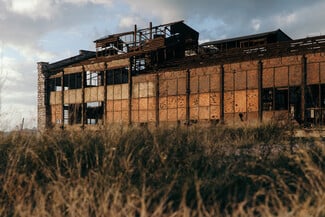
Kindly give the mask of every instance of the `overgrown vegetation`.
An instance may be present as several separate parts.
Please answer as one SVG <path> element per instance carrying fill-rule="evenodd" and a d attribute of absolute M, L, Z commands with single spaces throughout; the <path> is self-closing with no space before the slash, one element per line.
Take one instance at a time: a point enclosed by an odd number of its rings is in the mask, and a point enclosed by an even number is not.
<path fill-rule="evenodd" d="M 69 216 L 142 216 L 185 216 L 310 216 L 321 217 L 325 216 L 325 148 L 321 138 L 315 139 L 294 138 L 282 128 L 270 124 L 256 128 L 194 128 L 186 129 L 178 128 L 150 131 L 145 128 L 119 129 L 104 131 L 69 132 L 65 131 L 34 134 L 12 133 L 8 135 L 0 135 L 0 216 Z"/>

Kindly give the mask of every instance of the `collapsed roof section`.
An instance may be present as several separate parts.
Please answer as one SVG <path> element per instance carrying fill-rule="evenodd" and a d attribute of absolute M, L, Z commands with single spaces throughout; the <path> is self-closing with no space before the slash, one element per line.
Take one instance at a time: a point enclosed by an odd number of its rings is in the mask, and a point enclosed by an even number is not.
<path fill-rule="evenodd" d="M 151 52 L 156 51 L 160 49 L 165 49 L 170 53 L 176 53 L 180 56 L 184 56 L 186 51 L 192 51 L 196 52 L 198 47 L 198 43 L 199 33 L 184 23 L 184 21 L 180 21 L 152 27 L 151 21 L 148 28 L 142 29 L 137 29 L 136 24 L 134 27 L 134 31 L 126 32 L 117 34 L 109 35 L 105 37 L 95 40 L 96 46 L 97 57 L 104 56 L 109 56 L 121 54 L 135 54 L 143 52 Z"/>

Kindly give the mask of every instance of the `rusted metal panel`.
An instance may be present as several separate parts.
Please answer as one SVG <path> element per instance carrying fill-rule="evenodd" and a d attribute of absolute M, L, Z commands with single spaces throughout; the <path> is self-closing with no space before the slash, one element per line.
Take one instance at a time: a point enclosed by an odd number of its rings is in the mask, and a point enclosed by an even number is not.
<path fill-rule="evenodd" d="M 64 68 L 64 73 L 65 75 L 68 74 L 78 73 L 83 72 L 83 66 L 76 66 L 74 67 L 70 67 Z"/>
<path fill-rule="evenodd" d="M 57 91 L 55 93 L 54 91 L 50 93 L 50 105 L 58 104 L 62 104 L 62 93 Z"/>
<path fill-rule="evenodd" d="M 166 122 L 167 120 L 167 109 L 160 109 L 159 112 L 159 122 Z"/>
<path fill-rule="evenodd" d="M 112 111 L 114 110 L 114 101 L 112 100 L 108 100 L 107 103 L 107 111 L 111 112 Z"/>
<path fill-rule="evenodd" d="M 64 93 L 64 104 L 75 104 L 76 102 L 75 103 L 76 95 L 76 91 L 74 90 L 65 90 Z"/>
<path fill-rule="evenodd" d="M 131 119 L 133 123 L 138 123 L 139 121 L 139 112 L 137 111 L 132 111 L 132 114 Z"/>
<path fill-rule="evenodd" d="M 269 88 L 274 86 L 274 68 L 264 68 L 263 71 L 263 77 L 262 75 L 263 83 L 263 88 Z"/>
<path fill-rule="evenodd" d="M 168 80 L 159 80 L 159 95 L 162 96 L 167 96 L 168 94 Z"/>
<path fill-rule="evenodd" d="M 195 107 L 199 106 L 199 99 L 198 94 L 194 94 L 190 95 L 190 105 L 189 103 L 190 107 Z"/>
<path fill-rule="evenodd" d="M 167 97 L 160 97 L 159 100 L 159 108 L 160 110 L 164 110 L 168 108 L 167 99 Z"/>
<path fill-rule="evenodd" d="M 306 55 L 308 63 L 307 61 L 308 65 L 309 63 L 313 63 L 318 62 L 325 61 L 325 54 L 320 52 L 315 53 L 307 54 Z"/>
<path fill-rule="evenodd" d="M 234 75 L 233 71 L 225 71 L 224 78 L 224 89 L 225 91 L 229 91 L 234 90 Z"/>
<path fill-rule="evenodd" d="M 276 70 L 274 71 L 275 75 L 275 87 L 283 87 L 288 86 L 288 67 L 286 66 L 282 66 L 284 67 L 277 67 L 273 70 Z"/>
<path fill-rule="evenodd" d="M 142 110 L 147 110 L 148 108 L 148 98 L 140 98 L 139 101 L 139 110 L 144 111 Z"/>
<path fill-rule="evenodd" d="M 148 110 L 148 122 L 156 122 L 156 111 L 154 110 Z"/>
<path fill-rule="evenodd" d="M 122 101 L 120 100 L 114 100 L 113 102 L 114 108 L 114 112 L 119 111 L 123 110 L 122 109 Z"/>
<path fill-rule="evenodd" d="M 318 84 L 320 82 L 319 71 L 319 63 L 308 63 L 307 66 L 307 82 L 308 86 L 310 84 Z"/>
<path fill-rule="evenodd" d="M 156 96 L 156 85 L 155 83 L 150 81 L 150 82 L 147 83 L 148 87 L 148 93 L 147 97 L 152 97 Z"/>
<path fill-rule="evenodd" d="M 129 97 L 129 85 L 127 84 L 121 84 L 121 91 L 122 91 L 121 95 L 121 99 L 128 99 Z"/>
<path fill-rule="evenodd" d="M 282 64 L 285 65 L 294 65 L 299 64 L 301 63 L 301 59 L 299 58 L 302 58 L 298 55 L 291 55 L 293 56 L 282 57 Z"/>
<path fill-rule="evenodd" d="M 219 91 L 220 91 L 220 72 L 212 74 L 210 76 L 210 90 L 214 92 Z"/>
<path fill-rule="evenodd" d="M 246 106 L 247 98 L 246 91 L 235 91 L 235 111 L 236 113 L 243 112 L 241 113 L 247 112 L 247 104 Z"/>
<path fill-rule="evenodd" d="M 168 109 L 177 108 L 177 104 L 178 106 L 177 102 L 177 98 L 179 97 L 175 96 L 168 96 L 167 100 L 168 98 Z"/>
<path fill-rule="evenodd" d="M 177 107 L 180 108 L 186 108 L 186 95 L 181 95 L 177 96 Z"/>
<path fill-rule="evenodd" d="M 289 85 L 292 86 L 297 86 L 301 85 L 302 79 L 301 81 L 302 76 L 302 72 L 301 68 L 302 69 L 300 64 L 298 65 L 290 65 L 289 68 Z"/>
<path fill-rule="evenodd" d="M 173 80 L 168 80 L 168 94 L 169 96 L 173 95 L 173 96 L 177 95 L 177 80 L 175 79 Z"/>
<path fill-rule="evenodd" d="M 129 59 L 127 58 L 124 59 L 114 60 L 110 62 L 107 62 L 107 69 L 112 69 L 125 67 L 129 66 Z"/>
<path fill-rule="evenodd" d="M 148 83 L 146 82 L 142 82 L 140 83 L 139 84 L 139 97 L 141 98 L 148 97 Z"/>
<path fill-rule="evenodd" d="M 121 100 L 121 110 L 124 111 L 128 111 L 129 109 L 129 100 L 125 99 L 123 100 Z"/>
<path fill-rule="evenodd" d="M 237 90 L 241 90 L 246 89 L 247 84 L 246 77 L 246 71 L 236 71 L 235 76 L 234 74 L 235 78 L 235 89 Z"/>
<path fill-rule="evenodd" d="M 191 70 L 190 83 L 190 89 L 191 93 L 198 93 L 198 80 L 199 82 L 198 76 L 192 76 L 192 72 Z"/>
<path fill-rule="evenodd" d="M 199 120 L 209 120 L 210 116 L 210 109 L 207 105 L 207 107 L 199 107 Z"/>
<path fill-rule="evenodd" d="M 104 93 L 105 94 L 104 86 L 99 86 L 98 88 L 97 86 L 98 92 L 97 91 L 98 95 L 98 101 L 105 101 Z"/>
<path fill-rule="evenodd" d="M 259 94 L 257 89 L 255 90 L 247 90 L 247 112 L 258 112 L 258 94 Z"/>
<path fill-rule="evenodd" d="M 139 99 L 132 99 L 132 112 L 140 110 L 139 109 Z"/>
<path fill-rule="evenodd" d="M 282 66 L 282 59 L 279 57 L 275 57 L 277 58 L 268 58 L 263 61 L 264 63 L 264 67 L 266 68 L 277 67 Z"/>
<path fill-rule="evenodd" d="M 201 93 L 203 94 L 199 94 L 199 106 L 202 107 L 206 107 L 210 105 L 210 94 L 208 93 Z"/>
<path fill-rule="evenodd" d="M 198 107 L 191 107 L 190 110 L 190 120 L 198 120 L 198 109 L 199 111 Z"/>
<path fill-rule="evenodd" d="M 178 120 L 186 120 L 186 108 L 184 107 L 180 107 L 177 109 L 178 113 Z"/>
<path fill-rule="evenodd" d="M 132 86 L 132 98 L 139 98 L 139 83 L 134 83 Z"/>
<path fill-rule="evenodd" d="M 171 122 L 177 121 L 177 109 L 168 109 L 168 121 Z"/>
<path fill-rule="evenodd" d="M 121 114 L 121 119 L 122 123 L 126 123 L 125 124 L 129 122 L 129 112 L 127 111 L 122 111 Z"/>
<path fill-rule="evenodd" d="M 116 123 L 121 123 L 122 118 L 122 114 L 121 111 L 114 111 L 113 114 L 113 122 Z"/>
<path fill-rule="evenodd" d="M 321 82 L 324 83 L 325 83 L 325 62 L 321 62 L 320 65 L 320 72 Z"/>
<path fill-rule="evenodd" d="M 233 113 L 234 111 L 234 94 L 231 90 L 229 93 L 229 91 L 224 93 L 224 113 Z"/>
<path fill-rule="evenodd" d="M 220 106 L 210 106 L 210 119 L 215 119 L 213 120 L 217 119 L 220 119 Z"/>
<path fill-rule="evenodd" d="M 106 118 L 107 123 L 113 123 L 113 115 L 114 113 L 109 111 L 109 112 L 106 113 L 106 114 L 107 120 Z"/>
<path fill-rule="evenodd" d="M 156 98 L 155 97 L 151 97 L 149 98 L 148 99 L 148 110 L 155 110 L 156 108 Z"/>
<path fill-rule="evenodd" d="M 255 70 L 248 70 L 247 73 L 247 88 L 250 89 L 257 89 L 258 87 L 258 73 L 257 66 Z"/>
<path fill-rule="evenodd" d="M 92 64 L 84 65 L 85 72 L 86 71 L 104 71 L 106 68 L 106 64 L 104 63 L 94 63 L 96 64 Z"/>
<path fill-rule="evenodd" d="M 243 61 L 245 62 L 241 62 L 240 67 L 241 70 L 246 71 L 244 70 L 249 70 L 256 69 L 257 67 L 258 62 L 256 61 Z"/>
<path fill-rule="evenodd" d="M 220 106 L 220 93 L 210 93 L 210 105 L 213 106 Z"/>
<path fill-rule="evenodd" d="M 144 123 L 148 122 L 148 111 L 146 110 L 139 110 L 139 121 L 140 123 Z"/>
<path fill-rule="evenodd" d="M 122 99 L 122 86 L 120 85 L 113 85 L 113 94 L 114 100 L 118 100 Z"/>
<path fill-rule="evenodd" d="M 199 76 L 199 92 L 202 93 L 208 93 L 210 90 L 210 80 L 209 75 L 205 75 L 203 76 Z"/>
<path fill-rule="evenodd" d="M 178 78 L 177 89 L 177 94 L 180 95 L 186 94 L 186 78 Z"/>

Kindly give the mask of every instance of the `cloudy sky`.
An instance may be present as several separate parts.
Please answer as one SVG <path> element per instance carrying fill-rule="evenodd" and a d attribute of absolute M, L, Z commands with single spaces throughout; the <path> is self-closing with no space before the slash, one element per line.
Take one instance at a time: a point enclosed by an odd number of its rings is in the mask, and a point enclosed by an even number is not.
<path fill-rule="evenodd" d="M 37 0 L 0 0 L 0 105 L 0 129 L 9 129 L 18 125 L 25 118 L 25 127 L 31 128 L 36 126 L 37 101 L 37 76 L 36 65 L 40 61 L 52 62 L 78 54 L 79 49 L 94 50 L 93 40 L 109 34 L 132 30 L 135 23 L 141 28 L 146 28 L 151 20 L 156 25 L 181 20 L 200 32 L 200 42 L 214 40 L 274 30 L 280 28 L 294 39 L 325 34 L 325 0 L 185 0 Z"/>

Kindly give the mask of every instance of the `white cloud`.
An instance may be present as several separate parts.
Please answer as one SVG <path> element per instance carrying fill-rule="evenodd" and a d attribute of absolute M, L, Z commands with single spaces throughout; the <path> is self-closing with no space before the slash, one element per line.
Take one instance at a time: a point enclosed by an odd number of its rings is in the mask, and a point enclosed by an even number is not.
<path fill-rule="evenodd" d="M 254 19 L 251 21 L 251 25 L 255 32 L 259 31 L 259 30 L 261 26 L 261 21 L 258 19 Z"/>
<path fill-rule="evenodd" d="M 15 13 L 23 15 L 28 16 L 34 19 L 41 18 L 45 18 L 50 19 L 53 14 L 54 10 L 53 5 L 52 6 L 51 1 L 45 0 L 5 0 L 7 4 L 7 8 L 11 11 Z"/>

